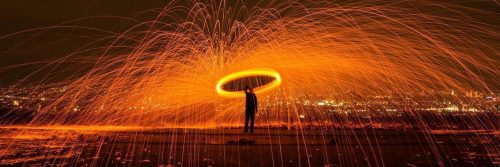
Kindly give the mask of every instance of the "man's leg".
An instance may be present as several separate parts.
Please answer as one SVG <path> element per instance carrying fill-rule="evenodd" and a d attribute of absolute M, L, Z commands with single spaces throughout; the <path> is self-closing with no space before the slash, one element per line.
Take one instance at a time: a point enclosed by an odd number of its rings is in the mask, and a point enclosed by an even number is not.
<path fill-rule="evenodd" d="M 251 114 L 251 119 L 250 117 L 251 121 L 251 124 L 250 129 L 251 133 L 253 133 L 254 127 L 255 113 L 255 112 Z"/>
<path fill-rule="evenodd" d="M 244 132 L 248 132 L 248 128 L 249 116 L 251 116 L 247 113 L 245 113 L 245 119 Z"/>

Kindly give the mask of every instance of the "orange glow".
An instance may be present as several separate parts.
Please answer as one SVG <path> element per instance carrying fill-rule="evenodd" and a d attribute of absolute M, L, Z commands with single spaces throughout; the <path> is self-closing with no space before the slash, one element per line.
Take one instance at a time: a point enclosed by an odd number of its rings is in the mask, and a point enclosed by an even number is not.
<path fill-rule="evenodd" d="M 17 85 L 35 85 L 18 93 L 2 87 L 4 81 L 0 79 L 0 99 L 4 98 L 11 111 L 0 108 L 0 165 L 11 162 L 2 159 L 13 157 L 26 161 L 18 164 L 29 166 L 33 154 L 41 161 L 33 165 L 102 166 L 106 165 L 139 166 L 166 165 L 189 166 L 215 166 L 211 162 L 219 166 L 252 165 L 247 155 L 267 153 L 258 156 L 255 162 L 273 160 L 263 166 L 301 166 L 398 166 L 396 162 L 384 164 L 384 158 L 404 150 L 398 146 L 406 144 L 423 152 L 410 151 L 397 157 L 410 157 L 399 166 L 415 162 L 415 166 L 459 166 L 458 162 L 472 163 L 479 166 L 488 158 L 500 163 L 498 142 L 500 115 L 498 108 L 500 92 L 499 25 L 497 20 L 500 12 L 465 7 L 469 2 L 411 0 L 398 2 L 365 0 L 359 1 L 306 0 L 290 1 L 273 1 L 187 0 L 133 14 L 130 18 L 94 16 L 35 31 L 34 35 L 19 33 L 11 45 L 1 46 L 0 72 L 27 66 L 18 73 L 5 73 L 7 78 L 19 78 Z M 246 110 L 246 104 L 243 92 L 228 87 L 240 88 L 247 83 L 238 82 L 265 76 L 266 83 L 255 88 L 258 103 L 255 117 L 256 135 L 241 133 Z M 28 62 L 18 65 L 9 65 L 23 59 L 30 60 L 40 56 L 40 62 Z M 109 19 L 119 19 L 119 24 L 105 28 Z M 86 26 L 103 21 L 107 23 L 94 28 Z M 35 38 L 47 32 L 47 42 Z M 76 40 L 65 48 L 59 43 Z M 24 78 L 18 77 L 31 70 L 37 70 Z M 0 35 L 0 40 L 11 40 L 10 36 Z M 78 34 L 72 32 L 80 29 L 86 33 Z M 13 150 L 11 155 L 6 156 L 5 150 Z M 456 152 L 459 160 L 452 161 Z M 443 152 L 444 147 L 454 152 Z M 258 142 L 251 147 L 250 140 Z M 12 53 L 21 57 L 9 57 Z M 495 155 L 486 158 L 485 153 Z M 426 160 L 434 164 L 425 165 Z M 308 163 L 318 161 L 319 165 Z"/>
<path fill-rule="evenodd" d="M 146 21 L 116 36 L 111 36 L 104 46 L 89 45 L 78 50 L 63 53 L 63 60 L 55 60 L 29 76 L 50 76 L 47 80 L 60 77 L 62 81 L 37 88 L 33 93 L 55 88 L 59 92 L 40 96 L 46 98 L 31 121 L 31 125 L 135 126 L 170 127 L 217 127 L 241 125 L 241 117 L 244 105 L 243 93 L 223 90 L 222 85 L 238 78 L 263 75 L 275 78 L 273 82 L 255 89 L 261 106 L 266 108 L 266 116 L 271 120 L 257 119 L 256 124 L 278 124 L 313 123 L 309 120 L 329 120 L 331 113 L 324 108 L 333 107 L 330 112 L 345 113 L 354 101 L 367 101 L 371 96 L 389 94 L 395 98 L 405 99 L 408 92 L 434 92 L 427 95 L 440 100 L 441 95 L 436 92 L 453 92 L 453 96 L 467 91 L 493 92 L 499 73 L 496 59 L 497 51 L 489 39 L 498 39 L 498 34 L 494 25 L 477 26 L 477 21 L 462 16 L 466 14 L 477 15 L 486 13 L 458 8 L 451 4 L 442 4 L 450 14 L 444 15 L 438 10 L 416 10 L 402 4 L 384 5 L 384 2 L 334 3 L 327 1 L 312 2 L 304 1 L 303 6 L 280 3 L 253 7 L 252 11 L 242 16 L 212 14 L 209 9 L 216 8 L 220 11 L 231 11 L 236 8 L 208 3 L 199 3 L 195 6 L 186 6 L 186 18 L 180 18 L 169 8 L 164 9 L 153 22 Z M 57 71 L 50 70 L 59 63 L 79 63 L 83 66 L 73 65 Z M 37 100 L 21 100 L 19 106 L 39 105 Z M 433 2 L 419 2 L 419 9 L 437 7 Z M 380 114 L 376 111 L 366 110 L 367 113 Z M 399 108 L 394 113 L 405 112 Z M 25 78 L 29 81 L 37 78 Z"/>

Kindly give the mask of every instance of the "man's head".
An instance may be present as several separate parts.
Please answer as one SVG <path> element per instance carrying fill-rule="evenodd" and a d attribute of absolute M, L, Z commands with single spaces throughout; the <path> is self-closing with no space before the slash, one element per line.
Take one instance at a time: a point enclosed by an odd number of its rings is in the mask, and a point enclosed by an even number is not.
<path fill-rule="evenodd" d="M 246 86 L 244 90 L 246 94 L 247 93 L 253 93 L 253 89 L 251 87 L 247 86 Z"/>

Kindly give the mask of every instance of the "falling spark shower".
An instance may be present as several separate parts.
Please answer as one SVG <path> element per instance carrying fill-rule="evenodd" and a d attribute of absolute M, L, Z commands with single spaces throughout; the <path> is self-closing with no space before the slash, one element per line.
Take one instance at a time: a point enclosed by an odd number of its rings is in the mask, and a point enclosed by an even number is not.
<path fill-rule="evenodd" d="M 422 104 L 407 94 L 417 94 L 437 103 L 444 99 L 461 104 L 470 103 L 475 110 L 465 111 L 462 106 L 451 106 L 450 111 L 458 110 L 465 115 L 458 122 L 467 122 L 470 130 L 481 131 L 472 135 L 486 141 L 498 141 L 483 146 L 498 163 L 499 153 L 498 140 L 499 116 L 496 106 L 498 102 L 481 105 L 464 96 L 454 96 L 455 92 L 460 93 L 475 91 L 490 94 L 498 93 L 500 73 L 499 68 L 499 26 L 497 22 L 483 21 L 499 19 L 499 13 L 445 2 L 423 1 L 409 1 L 397 2 L 371 1 L 350 2 L 306 1 L 267 2 L 261 1 L 250 4 L 240 1 L 193 1 L 180 5 L 174 2 L 161 8 L 142 13 L 154 14 L 153 19 L 119 18 L 135 24 L 125 31 L 117 33 L 69 23 L 25 31 L 0 37 L 4 40 L 25 34 L 42 34 L 53 30 L 77 29 L 108 34 L 49 61 L 32 62 L 0 68 L 4 70 L 37 64 L 41 68 L 18 80 L 19 85 L 31 81 L 33 77 L 45 76 L 38 82 L 51 81 L 33 87 L 32 96 L 50 99 L 23 100 L 22 105 L 40 106 L 26 125 L 19 126 L 7 121 L 2 122 L 6 127 L 59 129 L 117 131 L 159 128 L 210 129 L 236 128 L 242 126 L 245 97 L 239 90 L 224 90 L 223 85 L 245 77 L 255 77 L 249 79 L 260 80 L 256 76 L 271 77 L 272 80 L 258 86 L 259 111 L 256 122 L 257 127 L 266 129 L 284 127 L 303 136 L 305 127 L 312 126 L 325 130 L 339 128 L 353 129 L 368 125 L 372 127 L 416 129 L 427 132 L 425 138 L 435 154 L 439 149 L 431 132 L 455 132 L 453 120 L 441 115 L 441 110 L 424 111 Z M 402 99 L 403 105 L 384 103 L 385 109 L 369 106 L 346 107 L 347 104 L 364 104 L 382 95 L 394 99 Z M 380 158 L 369 163 L 375 166 L 385 166 L 381 152 L 374 149 L 364 155 Z M 57 87 L 56 93 L 40 95 L 39 91 Z M 475 117 L 475 112 L 489 113 L 490 117 Z M 434 129 L 428 122 L 442 124 L 444 128 Z M 446 160 L 436 157 L 440 165 L 447 164 Z M 307 145 L 308 139 L 302 138 L 300 144 Z M 302 157 L 301 161 L 309 163 L 309 157 Z M 450 96 L 435 92 L 453 92 Z M 83 18 L 89 20 L 98 18 Z"/>

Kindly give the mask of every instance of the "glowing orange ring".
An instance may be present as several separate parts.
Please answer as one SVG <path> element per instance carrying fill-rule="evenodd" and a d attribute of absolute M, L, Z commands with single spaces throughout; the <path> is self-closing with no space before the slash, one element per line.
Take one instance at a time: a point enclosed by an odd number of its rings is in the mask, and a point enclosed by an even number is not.
<path fill-rule="evenodd" d="M 264 76 L 273 77 L 274 79 L 273 81 L 260 87 L 255 90 L 256 95 L 257 94 L 271 90 L 277 87 L 281 84 L 281 78 L 279 73 L 271 69 L 261 68 L 255 68 L 257 69 L 252 69 L 236 72 L 225 76 L 220 79 L 217 83 L 216 87 L 216 91 L 220 96 L 227 97 L 243 97 L 245 96 L 244 92 L 238 91 L 226 91 L 221 87 L 231 81 L 241 78 L 253 76 Z"/>

